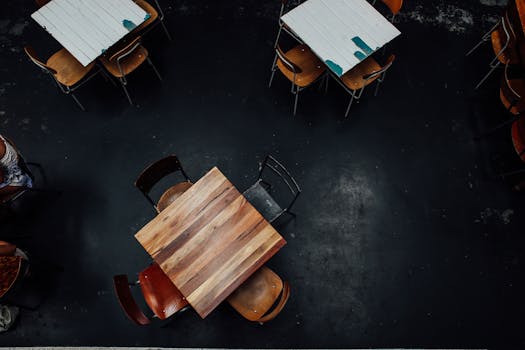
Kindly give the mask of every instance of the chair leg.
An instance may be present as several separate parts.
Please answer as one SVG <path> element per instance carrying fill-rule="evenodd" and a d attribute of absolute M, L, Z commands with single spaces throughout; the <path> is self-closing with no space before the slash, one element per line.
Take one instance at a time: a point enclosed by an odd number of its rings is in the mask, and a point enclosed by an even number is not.
<path fill-rule="evenodd" d="M 349 104 L 345 113 L 345 118 L 347 118 L 351 107 L 355 96 L 355 91 L 353 91 L 350 102 L 349 103 Z"/>
<path fill-rule="evenodd" d="M 173 40 L 163 20 L 160 21 L 160 22 L 163 28 L 166 35 L 171 42 Z"/>
<path fill-rule="evenodd" d="M 480 82 L 476 85 L 475 90 L 477 90 L 483 83 L 492 73 L 500 64 L 499 60 L 497 63 L 498 64 L 493 65 L 487 74 L 482 78 Z"/>
<path fill-rule="evenodd" d="M 295 93 L 295 100 L 294 105 L 293 116 L 297 115 L 296 114 L 297 107 L 298 103 L 298 99 L 300 90 L 299 91 L 298 87 Z"/>
<path fill-rule="evenodd" d="M 474 136 L 474 140 L 478 140 L 482 138 L 490 135 L 508 125 L 513 123 L 514 122 L 519 119 L 520 115 L 513 117 L 506 121 L 501 123 L 490 129 L 478 135 Z"/>
<path fill-rule="evenodd" d="M 377 96 L 379 89 L 380 86 L 382 82 L 382 80 L 378 79 L 375 90 L 374 91 L 374 96 Z"/>
<path fill-rule="evenodd" d="M 276 55 L 273 62 L 271 70 L 272 70 L 272 71 L 268 87 L 272 87 L 271 86 L 275 73 L 276 69 L 277 55 Z"/>
<path fill-rule="evenodd" d="M 502 179 L 504 179 L 509 176 L 515 175 L 523 173 L 525 173 L 525 169 L 522 169 L 518 170 L 512 171 L 505 173 L 503 173 L 499 175 Z"/>
<path fill-rule="evenodd" d="M 274 44 L 274 48 L 276 48 L 278 44 L 279 40 L 282 30 L 282 25 L 280 25 L 279 28 L 277 36 Z"/>
<path fill-rule="evenodd" d="M 133 103 L 129 93 L 126 87 L 126 82 L 121 78 L 119 78 L 119 79 L 121 83 L 122 88 L 123 88 L 127 98 L 131 106 Z"/>
<path fill-rule="evenodd" d="M 70 93 L 71 96 L 75 101 L 81 109 L 83 111 L 85 111 L 85 108 L 84 107 L 80 102 L 76 96 L 72 93 Z"/>
<path fill-rule="evenodd" d="M 150 65 L 159 79 L 161 82 L 162 80 L 162 78 L 160 74 L 153 63 L 149 57 L 147 57 L 147 60 Z"/>

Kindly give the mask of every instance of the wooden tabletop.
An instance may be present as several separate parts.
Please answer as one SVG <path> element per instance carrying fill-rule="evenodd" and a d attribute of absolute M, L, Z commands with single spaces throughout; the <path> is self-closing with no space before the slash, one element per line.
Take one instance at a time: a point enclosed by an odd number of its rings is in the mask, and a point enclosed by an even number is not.
<path fill-rule="evenodd" d="M 9 290 L 13 285 L 18 277 L 21 269 L 22 257 L 18 256 L 0 256 L 0 297 L 4 296 Z"/>
<path fill-rule="evenodd" d="M 215 166 L 188 190 L 139 231 L 135 236 L 138 241 L 159 265 L 200 316 L 204 318 L 241 284 L 281 248 L 286 242 L 280 235 Z"/>
<path fill-rule="evenodd" d="M 34 20 L 45 29 L 65 48 L 85 67 L 127 34 L 151 16 L 131 0 L 52 0 L 31 15 Z"/>
<path fill-rule="evenodd" d="M 400 31 L 384 17 L 366 0 L 307 0 L 281 17 L 284 22 L 303 42 L 309 46 L 312 50 L 337 76 L 341 76 L 374 52 L 399 35 Z"/>

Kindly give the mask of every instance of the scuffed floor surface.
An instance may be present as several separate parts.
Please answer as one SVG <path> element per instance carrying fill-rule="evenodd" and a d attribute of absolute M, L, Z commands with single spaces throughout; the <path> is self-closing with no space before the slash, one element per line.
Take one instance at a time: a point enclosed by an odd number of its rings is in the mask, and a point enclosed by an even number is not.
<path fill-rule="evenodd" d="M 427 347 L 523 347 L 525 219 L 524 193 L 512 190 L 513 183 L 501 181 L 496 174 L 522 166 L 511 146 L 509 129 L 477 142 L 472 136 L 505 118 L 498 98 L 499 71 L 476 93 L 472 88 L 487 70 L 492 52 L 488 44 L 466 59 L 465 52 L 494 24 L 502 10 L 500 1 L 407 1 L 397 25 L 403 34 L 386 48 L 397 57 L 377 98 L 369 91 L 353 106 L 348 120 L 343 117 L 348 97 L 334 82 L 326 95 L 315 87 L 301 93 L 297 117 L 291 117 L 293 102 L 289 83 L 278 74 L 271 89 L 267 87 L 277 26 L 278 1 L 162 1 L 173 42 L 168 42 L 159 26 L 143 40 L 164 79 L 160 84 L 147 64 L 129 77 L 129 90 L 137 106 L 129 106 L 122 90 L 98 77 L 81 88 L 77 94 L 88 110 L 85 114 L 24 56 L 22 45 L 31 44 L 46 58 L 60 46 L 29 17 L 36 8 L 31 1 L 5 0 L 0 16 L 0 132 L 14 140 L 28 160 L 40 162 L 45 167 L 50 187 L 62 191 L 59 196 L 27 196 L 15 219 L 3 221 L 0 239 L 9 238 L 50 267 L 50 294 L 36 311 L 23 310 L 15 328 L 0 336 L 0 346 L 64 345 L 250 348 Z M 281 315 L 264 326 L 249 323 L 224 304 L 203 321 L 191 310 L 170 321 L 141 328 L 126 320 L 112 291 L 112 275 L 126 272 L 131 278 L 149 263 L 149 258 L 132 235 L 155 215 L 132 182 L 149 162 L 175 152 L 193 180 L 217 165 L 241 191 L 255 181 L 258 163 L 269 152 L 284 162 L 304 189 L 295 209 L 297 219 L 279 230 L 289 242 L 268 264 L 292 285 L 291 298 Z"/>

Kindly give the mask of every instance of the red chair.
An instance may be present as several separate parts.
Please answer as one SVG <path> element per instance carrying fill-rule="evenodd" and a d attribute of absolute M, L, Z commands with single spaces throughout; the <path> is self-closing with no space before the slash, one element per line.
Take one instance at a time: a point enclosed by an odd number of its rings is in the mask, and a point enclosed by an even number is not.
<path fill-rule="evenodd" d="M 181 293 L 163 272 L 158 264 L 154 263 L 147 268 L 139 273 L 139 284 L 146 303 L 153 312 L 156 317 L 162 320 L 166 319 L 178 312 L 186 309 L 188 305 L 187 301 Z M 126 275 L 118 275 L 113 277 L 115 291 L 120 304 L 129 319 L 139 325 L 145 325 L 151 323 L 151 319 L 144 314 L 134 299 L 130 288 L 130 284 Z"/>

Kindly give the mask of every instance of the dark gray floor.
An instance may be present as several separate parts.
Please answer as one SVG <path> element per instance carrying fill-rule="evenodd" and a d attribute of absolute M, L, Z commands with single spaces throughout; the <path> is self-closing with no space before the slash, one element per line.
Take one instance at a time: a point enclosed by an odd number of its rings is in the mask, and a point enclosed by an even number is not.
<path fill-rule="evenodd" d="M 31 1 L 8 0 L 0 14 L 0 132 L 14 140 L 28 159 L 44 164 L 51 187 L 61 190 L 61 196 L 27 196 L 17 217 L 4 222 L 0 232 L 45 262 L 61 265 L 48 297 L 37 311 L 23 311 L 16 328 L 0 336 L 0 345 L 84 345 L 228 347 L 440 347 L 524 346 L 523 323 L 524 194 L 512 191 L 512 184 L 495 178 L 496 173 L 521 166 L 510 144 L 508 129 L 477 143 L 471 139 L 476 132 L 500 121 L 504 115 L 498 99 L 498 71 L 477 93 L 471 89 L 486 70 L 492 49 L 485 45 L 471 58 L 463 55 L 501 12 L 500 1 L 408 1 L 398 27 L 404 33 L 387 48 L 398 56 L 377 98 L 369 92 L 346 120 L 342 117 L 349 97 L 332 83 L 327 96 L 313 88 L 301 95 L 297 117 L 293 118 L 289 83 L 278 75 L 271 90 L 267 88 L 278 5 L 269 1 L 163 1 L 174 42 L 168 42 L 160 29 L 149 34 L 144 43 L 165 79 L 161 84 L 147 65 L 129 77 L 129 89 L 138 106 L 129 106 L 121 90 L 99 77 L 82 88 L 78 95 L 89 111 L 83 113 L 28 61 L 20 47 L 30 43 L 45 57 L 60 46 L 28 17 L 36 9 Z M 291 299 L 279 318 L 263 326 L 248 323 L 224 304 L 203 321 L 192 310 L 167 323 L 140 328 L 126 320 L 112 292 L 112 275 L 119 273 L 133 275 L 148 264 L 149 258 L 132 235 L 155 215 L 132 183 L 145 164 L 171 153 L 177 153 L 191 177 L 197 179 L 216 165 L 242 190 L 254 182 L 258 164 L 268 152 L 283 160 L 305 190 L 296 207 L 297 220 L 280 230 L 289 242 L 268 264 L 293 285 Z"/>

